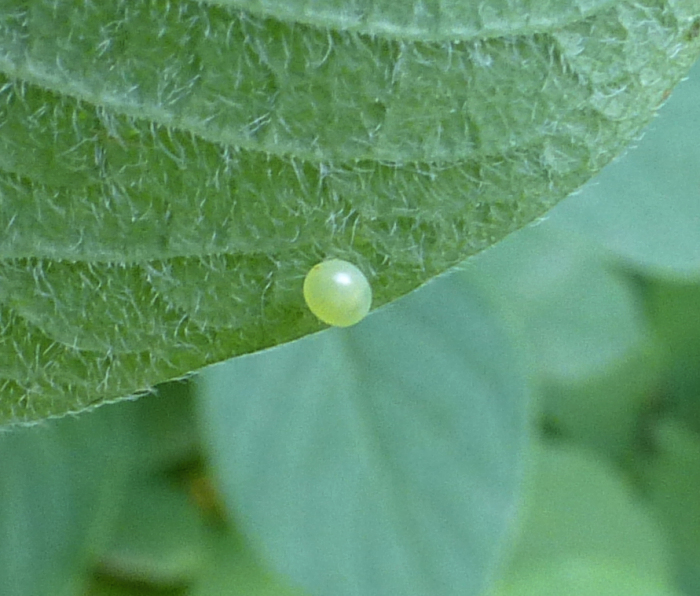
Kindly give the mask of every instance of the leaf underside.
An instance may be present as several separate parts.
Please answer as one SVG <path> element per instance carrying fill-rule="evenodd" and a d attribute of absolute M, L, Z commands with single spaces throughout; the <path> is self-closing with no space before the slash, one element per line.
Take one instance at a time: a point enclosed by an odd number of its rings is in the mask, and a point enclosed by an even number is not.
<path fill-rule="evenodd" d="M 308 269 L 323 258 L 338 257 L 355 262 L 370 278 L 377 308 L 535 219 L 593 175 L 638 134 L 700 52 L 700 6 L 693 0 L 569 1 L 524 20 L 524 1 L 480 3 L 478 15 L 470 2 L 374 2 L 371 10 L 355 0 L 340 11 L 338 0 L 300 2 L 236 1 L 170 3 L 166 0 L 6 0 L 0 9 L 0 304 L 0 423 L 29 421 L 133 394 L 211 363 L 294 339 L 322 327 L 303 305 L 301 283 Z"/>

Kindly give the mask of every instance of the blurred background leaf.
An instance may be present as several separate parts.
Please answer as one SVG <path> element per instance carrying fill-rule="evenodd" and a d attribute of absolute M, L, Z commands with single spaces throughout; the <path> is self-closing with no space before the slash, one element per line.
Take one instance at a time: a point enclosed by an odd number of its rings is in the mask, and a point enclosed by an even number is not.
<path fill-rule="evenodd" d="M 486 290 L 502 316 L 516 331 L 540 402 L 537 407 L 550 431 L 565 435 L 603 454 L 622 458 L 632 450 L 638 416 L 649 401 L 649 388 L 659 380 L 661 353 L 646 315 L 644 301 L 636 281 L 623 272 L 619 262 L 584 236 L 561 230 L 556 222 L 547 222 L 515 233 L 498 245 L 474 258 L 466 268 L 476 283 Z"/>
<path fill-rule="evenodd" d="M 17 429 L 11 433 L 0 433 L 0 576 L 2 580 L 2 593 L 11 596 L 47 595 L 70 596 L 78 594 L 86 581 L 88 565 L 97 551 L 104 545 L 114 524 L 128 475 L 128 462 L 135 452 L 129 424 L 129 412 L 125 409 L 106 408 L 80 419 L 67 418 L 36 427 Z"/>
<path fill-rule="evenodd" d="M 508 339 L 474 288 L 460 272 L 440 279 L 374 315 L 355 328 L 330 330 L 299 342 L 209 368 L 200 378 L 203 426 L 206 430 L 214 469 L 226 500 L 252 542 L 277 569 L 314 594 L 362 595 L 479 593 L 487 585 L 515 511 L 525 443 L 526 421 L 525 381 Z"/>
<path fill-rule="evenodd" d="M 534 445 L 525 495 L 520 528 L 505 577 L 519 576 L 535 568 L 559 559 L 564 560 L 591 557 L 623 564 L 632 571 L 637 570 L 662 581 L 672 579 L 672 566 L 666 538 L 658 523 L 633 489 L 633 485 L 607 461 L 576 445 L 538 441 Z"/>

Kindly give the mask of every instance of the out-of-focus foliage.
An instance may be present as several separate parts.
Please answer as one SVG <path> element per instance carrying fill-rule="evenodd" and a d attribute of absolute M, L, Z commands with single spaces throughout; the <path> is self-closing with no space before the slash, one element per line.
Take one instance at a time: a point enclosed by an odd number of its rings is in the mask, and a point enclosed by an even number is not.
<path fill-rule="evenodd" d="M 435 594 L 479 593 L 487 586 L 515 511 L 526 442 L 526 380 L 510 343 L 488 305 L 460 271 L 437 280 L 417 293 L 374 315 L 372 323 L 323 333 L 295 344 L 214 366 L 201 376 L 202 418 L 214 466 L 221 476 L 221 490 L 228 506 L 239 514 L 241 525 L 278 570 L 315 594 L 428 596 Z"/>
<path fill-rule="evenodd" d="M 678 562 L 681 584 L 694 594 L 700 592 L 700 526 L 698 522 L 700 515 L 700 503 L 697 496 L 700 492 L 700 434 L 692 431 L 680 419 L 672 418 L 657 420 L 653 428 L 654 452 L 642 469 L 642 484 L 661 521 L 666 524 L 673 542 L 674 552 Z"/>
<path fill-rule="evenodd" d="M 647 574 L 638 568 L 626 566 L 614 561 L 592 557 L 574 557 L 569 559 L 548 561 L 539 567 L 530 569 L 513 581 L 502 585 L 493 596 L 560 596 L 564 593 L 568 596 L 683 596 L 667 583 Z"/>
<path fill-rule="evenodd" d="M 509 568 L 505 578 L 518 577 L 530 570 L 559 558 L 563 560 L 593 557 L 619 563 L 631 568 L 637 568 L 659 578 L 669 577 L 671 568 L 666 539 L 658 524 L 626 478 L 622 477 L 609 462 L 574 444 L 536 441 L 533 446 L 532 457 L 521 516 L 521 524 L 517 533 L 515 547 L 510 555 Z"/>
<path fill-rule="evenodd" d="M 643 410 L 649 386 L 655 382 L 658 372 L 659 348 L 653 340 L 643 303 L 633 280 L 619 274 L 610 255 L 592 245 L 583 237 L 562 230 L 556 225 L 543 224 L 513 235 L 494 248 L 475 258 L 466 268 L 475 282 L 488 292 L 501 314 L 518 333 L 529 368 L 538 387 L 539 405 L 551 428 L 564 433 L 601 452 L 621 456 L 632 447 L 637 415 Z"/>

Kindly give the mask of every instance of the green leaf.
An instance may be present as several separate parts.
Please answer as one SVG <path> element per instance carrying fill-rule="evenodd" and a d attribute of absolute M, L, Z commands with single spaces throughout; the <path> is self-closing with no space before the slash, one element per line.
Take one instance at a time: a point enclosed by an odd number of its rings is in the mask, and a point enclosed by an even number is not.
<path fill-rule="evenodd" d="M 700 369 L 697 364 L 700 360 L 700 321 L 697 315 L 698 304 L 700 304 L 700 283 L 676 280 L 648 279 L 646 289 L 650 317 L 663 351 L 664 359 L 664 370 L 662 402 L 693 430 L 700 433 Z"/>
<path fill-rule="evenodd" d="M 697 141 L 700 136 L 700 62 L 691 71 L 688 80 L 678 87 L 636 147 L 584 187 L 579 195 L 564 202 L 550 213 L 552 220 L 591 238 L 645 272 L 666 277 L 697 279 L 700 274 L 700 204 L 700 147 Z"/>
<path fill-rule="evenodd" d="M 103 408 L 79 419 L 71 418 L 50 422 L 40 427 L 16 429 L 12 432 L 0 433 L 0 573 L 3 596 L 43 595 L 70 596 L 77 594 L 85 582 L 90 558 L 105 541 L 115 519 L 122 490 L 126 482 L 129 458 L 135 452 L 128 424 L 129 411 L 117 408 Z"/>
<path fill-rule="evenodd" d="M 669 583 L 649 575 L 646 570 L 601 558 L 574 556 L 567 558 L 560 557 L 529 570 L 524 570 L 520 576 L 496 590 L 491 596 L 560 596 L 564 594 L 568 596 L 682 596 Z"/>
<path fill-rule="evenodd" d="M 114 583 L 105 578 L 94 578 L 85 596 L 187 596 L 187 593 L 180 589 L 171 589 L 165 590 L 153 587 L 146 584 L 120 583 Z"/>
<path fill-rule="evenodd" d="M 582 449 L 564 445 L 542 443 L 534 449 L 532 463 L 529 471 L 523 518 L 509 565 L 504 574 L 504 581 L 510 581 L 531 569 L 558 558 L 594 557 L 618 563 L 661 580 L 670 578 L 671 564 L 665 536 L 652 516 L 618 470 Z"/>
<path fill-rule="evenodd" d="M 209 532 L 208 559 L 199 579 L 193 585 L 189 596 L 303 596 L 304 592 L 287 586 L 260 564 L 241 537 L 231 530 L 226 531 L 219 530 Z"/>
<path fill-rule="evenodd" d="M 463 275 L 458 274 L 440 279 L 352 328 L 334 329 L 279 348 L 211 367 L 200 376 L 204 429 L 223 494 L 255 548 L 279 572 L 314 595 L 363 596 L 478 595 L 489 580 L 516 505 L 526 430 L 525 383 L 507 338 Z"/>
<path fill-rule="evenodd" d="M 546 0 L 532 3 L 525 0 L 495 0 L 487 3 L 465 2 L 458 0 L 317 0 L 310 2 L 303 0 L 289 0 L 283 3 L 272 0 L 204 0 L 210 3 L 237 7 L 284 21 L 308 23 L 323 28 L 356 31 L 366 34 L 403 39 L 452 41 L 458 39 L 484 38 L 552 31 L 572 22 L 586 18 L 613 5 L 615 0 Z"/>
<path fill-rule="evenodd" d="M 520 231 L 471 260 L 466 268 L 477 284 L 485 290 L 512 326 L 519 330 L 530 365 L 546 383 L 560 385 L 573 384 L 599 375 L 606 369 L 630 357 L 638 345 L 647 341 L 649 333 L 642 306 L 633 286 L 615 269 L 613 260 L 586 239 L 564 231 L 546 221 Z"/>
<path fill-rule="evenodd" d="M 658 517 L 664 525 L 673 543 L 679 580 L 689 588 L 689 593 L 695 593 L 700 585 L 700 538 L 697 521 L 700 510 L 698 495 L 700 491 L 700 436 L 678 420 L 668 418 L 658 421 L 654 429 L 654 439 L 655 455 L 641 468 L 644 487 Z"/>
<path fill-rule="evenodd" d="M 575 2 L 559 2 L 556 12 L 579 11 L 577 19 L 548 19 L 548 27 L 520 27 L 540 10 L 549 15 L 549 3 L 532 3 L 527 12 L 511 11 L 497 36 L 486 32 L 467 42 L 428 43 L 429 37 L 414 42 L 361 36 L 256 17 L 247 13 L 185 2 L 179 11 L 168 10 L 164 0 L 85 5 L 77 0 L 33 0 L 30 5 L 14 0 L 0 22 L 0 71 L 7 75 L 3 97 L 10 126 L 6 130 L 9 159 L 25 172 L 40 162 L 42 169 L 66 168 L 95 183 L 119 163 L 120 152 L 128 156 L 130 146 L 155 149 L 171 168 L 188 159 L 187 152 L 217 151 L 185 134 L 172 148 L 148 138 L 154 127 L 133 132 L 130 119 L 111 117 L 112 113 L 131 116 L 193 133 L 206 140 L 287 157 L 283 164 L 309 176 L 313 169 L 324 181 L 332 181 L 335 167 L 353 170 L 353 164 L 319 164 L 330 160 L 373 159 L 399 163 L 467 160 L 464 184 L 490 176 L 477 167 L 491 166 L 506 175 L 557 177 L 584 166 L 597 170 L 626 144 L 696 57 L 700 43 L 692 39 L 693 24 L 700 12 L 673 0 L 647 0 L 643 4 L 610 0 L 590 0 L 591 10 L 578 11 Z M 269 155 L 243 154 L 244 167 L 267 166 Z M 503 0 L 479 5 L 482 14 L 503 8 Z M 120 182 L 140 177 L 133 171 L 120 170 Z M 219 167 L 236 168 L 236 150 Z M 81 98 L 108 111 L 69 101 L 69 97 Z M 473 11 L 474 3 L 454 2 L 455 7 Z M 276 3 L 296 12 L 296 2 Z M 28 164 L 20 158 L 33 147 Z M 14 76 L 33 85 L 14 84 Z M 59 97 L 34 85 L 68 96 Z M 544 151 L 536 160 L 530 151 Z M 96 160 L 93 146 L 102 151 Z"/>
<path fill-rule="evenodd" d="M 203 519 L 186 493 L 161 481 L 142 479 L 133 483 L 125 496 L 115 530 L 98 561 L 100 571 L 113 577 L 165 586 L 184 586 L 200 571 L 205 557 L 204 526 Z"/>
<path fill-rule="evenodd" d="M 185 381 L 175 381 L 158 386 L 155 390 L 155 395 L 150 395 L 138 400 L 138 413 L 135 417 L 133 433 L 138 436 L 139 448 L 132 466 L 141 473 L 172 471 L 197 460 L 199 456 L 199 439 L 194 421 L 195 415 L 193 388 L 192 383 Z"/>
<path fill-rule="evenodd" d="M 528 358 L 541 401 L 538 412 L 556 431 L 608 455 L 620 458 L 632 449 L 640 413 L 648 401 L 650 391 L 660 374 L 660 355 L 637 288 L 623 272 L 616 259 L 586 238 L 564 230 L 551 219 L 538 225 L 523 229 L 471 260 L 467 269 L 475 282 L 488 293 L 512 328 L 518 331 L 523 354 Z"/>
<path fill-rule="evenodd" d="M 310 267 L 326 257 L 346 258 L 359 266 L 372 282 L 377 307 L 397 298 L 534 219 L 589 178 L 635 137 L 700 52 L 700 7 L 688 0 L 558 2 L 555 10 L 491 0 L 479 4 L 478 24 L 468 2 L 439 4 L 446 23 L 477 32 L 460 42 L 440 24 L 397 22 L 396 38 L 277 20 L 231 8 L 184 0 L 175 11 L 167 0 L 137 0 L 89 3 L 82 0 L 7 0 L 0 11 L 0 297 L 0 422 L 26 421 L 80 409 L 99 400 L 120 398 L 218 361 L 295 339 L 321 328 L 302 303 L 301 280 Z M 384 3 L 396 17 L 399 5 Z"/>

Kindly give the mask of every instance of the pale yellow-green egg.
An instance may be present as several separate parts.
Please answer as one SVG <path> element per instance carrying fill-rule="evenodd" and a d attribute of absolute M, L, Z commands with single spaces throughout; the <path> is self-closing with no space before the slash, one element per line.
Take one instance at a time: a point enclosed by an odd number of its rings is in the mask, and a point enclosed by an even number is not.
<path fill-rule="evenodd" d="M 372 298 L 372 292 L 369 282 L 362 272 L 354 264 L 338 259 L 331 259 L 317 264 L 310 270 L 305 279 L 303 289 L 304 298 L 311 312 L 322 321 L 332 326 L 345 327 L 356 324 L 366 316 L 370 309 Z"/>

